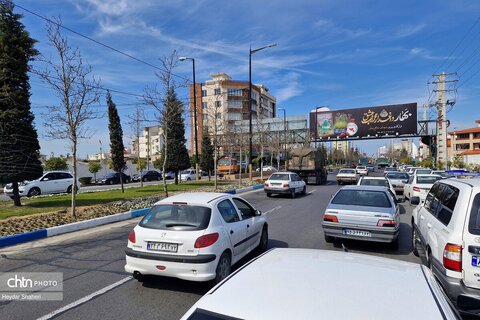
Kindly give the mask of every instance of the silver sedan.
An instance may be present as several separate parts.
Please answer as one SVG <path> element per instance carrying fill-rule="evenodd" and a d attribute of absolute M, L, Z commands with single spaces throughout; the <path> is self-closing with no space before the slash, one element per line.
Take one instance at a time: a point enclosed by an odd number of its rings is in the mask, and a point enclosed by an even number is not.
<path fill-rule="evenodd" d="M 393 249 L 398 247 L 398 238 L 400 226 L 399 207 L 398 203 L 393 194 L 386 187 L 372 186 L 345 186 L 334 195 L 328 205 L 324 215 L 322 225 L 326 242 L 332 242 L 336 238 L 342 238 L 369 241 L 391 243 Z"/>

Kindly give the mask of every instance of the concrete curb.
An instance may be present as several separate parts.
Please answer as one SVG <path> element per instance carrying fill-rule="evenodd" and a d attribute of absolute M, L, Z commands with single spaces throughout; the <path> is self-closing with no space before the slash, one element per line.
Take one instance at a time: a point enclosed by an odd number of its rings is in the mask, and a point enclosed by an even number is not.
<path fill-rule="evenodd" d="M 24 243 L 57 235 L 82 230 L 95 227 L 102 225 L 121 221 L 139 217 L 145 215 L 151 207 L 125 212 L 78 222 L 38 230 L 4 237 L 0 238 L 0 248 L 13 245 Z M 263 184 L 259 184 L 250 187 L 225 191 L 224 193 L 234 194 L 238 194 L 263 188 Z"/>

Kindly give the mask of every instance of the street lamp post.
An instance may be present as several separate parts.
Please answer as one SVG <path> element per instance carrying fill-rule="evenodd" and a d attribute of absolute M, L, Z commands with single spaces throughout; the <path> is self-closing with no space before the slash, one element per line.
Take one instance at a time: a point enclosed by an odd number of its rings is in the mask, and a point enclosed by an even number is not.
<path fill-rule="evenodd" d="M 195 59 L 193 58 L 183 57 L 179 57 L 180 62 L 181 61 L 190 60 L 192 61 L 193 71 L 193 90 L 194 118 L 194 135 L 195 157 L 195 165 L 196 179 L 198 182 L 199 178 L 198 149 L 197 125 L 197 109 L 196 98 L 196 94 L 195 63 Z"/>
<path fill-rule="evenodd" d="M 253 136 L 252 129 L 252 65 L 251 60 L 252 54 L 253 54 L 267 48 L 275 47 L 277 45 L 275 42 L 274 44 L 270 44 L 266 46 L 251 50 L 253 49 L 250 46 L 249 53 L 249 90 L 248 94 L 249 108 L 249 162 L 249 166 L 250 178 L 252 175 L 252 157 L 253 153 L 252 136 Z"/>
<path fill-rule="evenodd" d="M 286 116 L 286 109 L 284 108 L 279 108 L 278 111 L 283 111 L 284 121 L 283 120 L 284 126 L 284 147 L 285 169 L 288 170 L 287 163 L 287 133 Z"/>

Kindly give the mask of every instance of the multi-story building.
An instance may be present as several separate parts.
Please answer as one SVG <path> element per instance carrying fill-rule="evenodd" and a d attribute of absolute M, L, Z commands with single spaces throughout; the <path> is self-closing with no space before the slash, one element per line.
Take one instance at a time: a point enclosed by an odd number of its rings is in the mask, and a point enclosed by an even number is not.
<path fill-rule="evenodd" d="M 158 158 L 163 147 L 164 140 L 163 139 L 163 129 L 159 126 L 149 126 L 144 128 L 142 134 L 139 139 L 135 138 L 132 141 L 132 155 L 137 155 L 138 151 L 140 158 L 145 158 L 150 161 L 154 161 Z"/>
<path fill-rule="evenodd" d="M 199 153 L 201 149 L 201 141 L 204 130 L 207 130 L 210 135 L 222 136 L 233 132 L 235 121 L 249 120 L 249 101 L 248 97 L 249 87 L 249 81 L 233 81 L 231 77 L 224 73 L 212 74 L 212 79 L 196 85 L 197 136 Z M 276 116 L 276 98 L 268 92 L 268 88 L 262 85 L 252 85 L 252 118 L 272 118 Z M 194 126 L 194 88 L 192 84 L 190 87 L 190 121 L 191 125 L 190 146 L 190 151 L 193 155 L 195 151 Z"/>
<path fill-rule="evenodd" d="M 476 120 L 477 127 L 470 128 L 461 130 L 457 130 L 449 132 L 450 138 L 450 146 L 449 150 L 450 159 L 452 159 L 456 156 L 464 156 L 464 161 L 468 164 L 476 164 L 480 163 L 480 120 Z"/>

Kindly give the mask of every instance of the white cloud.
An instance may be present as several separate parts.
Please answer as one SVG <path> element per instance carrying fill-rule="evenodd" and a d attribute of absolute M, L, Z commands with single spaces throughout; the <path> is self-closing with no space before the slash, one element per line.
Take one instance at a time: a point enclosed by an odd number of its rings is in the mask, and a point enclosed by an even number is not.
<path fill-rule="evenodd" d="M 337 36 L 343 36 L 346 38 L 345 40 L 361 37 L 367 35 L 371 33 L 371 31 L 367 29 L 350 29 L 339 26 L 330 20 L 321 19 L 314 22 L 314 28 L 318 31 L 322 32 L 326 35 Z"/>
<path fill-rule="evenodd" d="M 436 56 L 432 55 L 430 51 L 424 48 L 413 48 L 409 51 L 410 55 L 419 57 L 424 59 L 431 60 L 443 60 L 447 58 L 448 57 Z"/>
<path fill-rule="evenodd" d="M 297 96 L 301 95 L 303 91 L 301 82 L 300 81 L 300 75 L 297 73 L 290 72 L 283 77 L 279 85 L 279 89 L 277 89 L 275 93 L 277 100 L 277 104 L 283 103 L 289 99 Z"/>
<path fill-rule="evenodd" d="M 426 26 L 426 24 L 419 24 L 417 25 L 403 26 L 398 29 L 395 34 L 395 38 L 403 38 L 408 37 L 417 33 L 423 30 Z"/>

